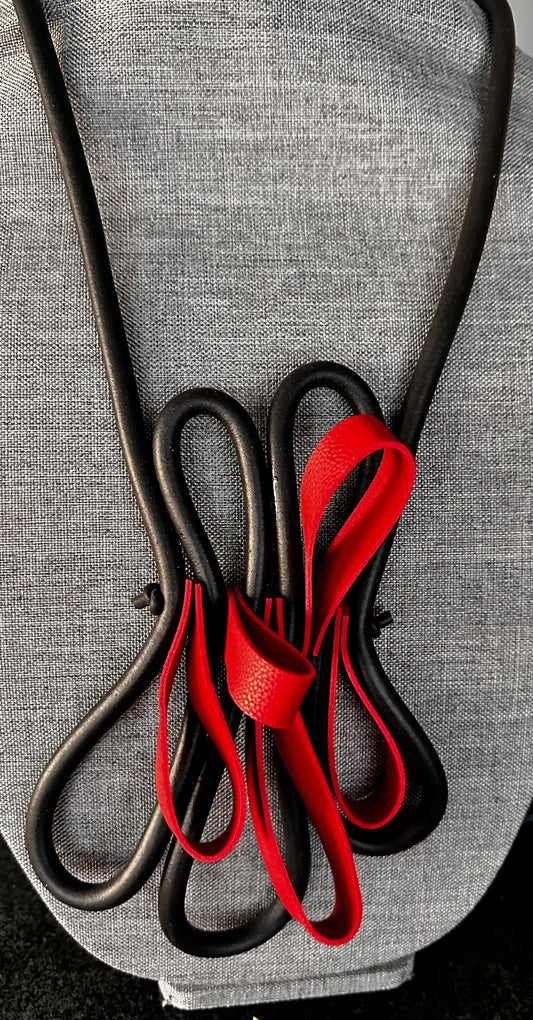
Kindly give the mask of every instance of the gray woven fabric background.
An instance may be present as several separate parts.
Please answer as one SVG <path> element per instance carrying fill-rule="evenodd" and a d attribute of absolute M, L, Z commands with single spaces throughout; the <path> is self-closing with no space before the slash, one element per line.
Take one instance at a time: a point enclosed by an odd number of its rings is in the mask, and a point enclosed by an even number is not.
<path fill-rule="evenodd" d="M 48 0 L 46 7 L 96 186 L 148 428 L 169 397 L 186 386 L 208 383 L 225 388 L 244 403 L 263 432 L 269 400 L 286 371 L 316 357 L 332 358 L 353 366 L 373 387 L 392 424 L 435 306 L 457 238 L 476 151 L 490 53 L 485 19 L 471 0 L 356 0 L 111 0 Z M 435 398 L 420 447 L 416 487 L 402 523 L 380 595 L 380 605 L 393 611 L 395 626 L 380 638 L 380 655 L 398 690 L 436 744 L 448 775 L 451 803 L 443 823 L 422 845 L 391 859 L 356 859 L 366 914 L 353 943 L 337 950 L 317 945 L 293 922 L 267 946 L 230 960 L 193 960 L 166 942 L 157 919 L 158 873 L 128 904 L 105 914 L 83 914 L 41 894 L 61 923 L 92 953 L 116 967 L 165 981 L 166 997 L 180 1006 L 209 1006 L 392 986 L 409 976 L 413 953 L 453 927 L 481 897 L 505 857 L 533 792 L 530 566 L 533 222 L 533 64 L 519 54 L 508 148 L 489 240 L 470 302 Z M 0 288 L 2 421 L 2 599 L 1 826 L 20 863 L 33 877 L 23 843 L 24 814 L 33 785 L 56 745 L 129 663 L 148 631 L 151 619 L 130 607 L 130 599 L 156 573 L 119 451 L 75 231 L 32 73 L 9 0 L 1 0 Z M 56 828 L 60 855 L 78 875 L 103 879 L 131 852 L 153 806 L 156 682 L 79 770 L 61 803 Z M 187 433 L 187 469 L 229 579 L 239 577 L 242 513 L 234 459 L 219 429 L 209 423 Z M 239 849 L 219 866 L 194 866 L 189 912 L 196 923 L 225 924 L 253 910 L 271 895 L 250 831 Z M 379 754 L 351 699 L 342 697 L 340 773 L 346 790 L 364 790 L 379 767 Z M 306 400 L 299 422 L 300 455 L 345 409 L 330 396 Z M 331 908 L 331 881 L 315 842 L 315 864 L 306 903 L 315 917 Z M 227 809 L 220 798 L 212 825 L 220 825 Z"/>

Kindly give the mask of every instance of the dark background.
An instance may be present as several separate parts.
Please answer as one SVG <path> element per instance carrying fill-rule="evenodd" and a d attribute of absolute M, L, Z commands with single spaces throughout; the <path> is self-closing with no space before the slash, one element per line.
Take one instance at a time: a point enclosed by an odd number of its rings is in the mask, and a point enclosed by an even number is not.
<path fill-rule="evenodd" d="M 338 1017 L 348 1020 L 382 1020 L 533 1020 L 533 885 L 530 872 L 533 861 L 533 823 L 525 823 L 500 873 L 481 903 L 453 932 L 417 955 L 414 979 L 395 991 L 216 1011 L 182 1012 L 171 1007 L 163 1009 L 156 983 L 124 975 L 95 960 L 60 928 L 31 886 L 4 843 L 0 841 L 0 1020 L 153 1020 L 253 1020 L 327 1020 Z"/>

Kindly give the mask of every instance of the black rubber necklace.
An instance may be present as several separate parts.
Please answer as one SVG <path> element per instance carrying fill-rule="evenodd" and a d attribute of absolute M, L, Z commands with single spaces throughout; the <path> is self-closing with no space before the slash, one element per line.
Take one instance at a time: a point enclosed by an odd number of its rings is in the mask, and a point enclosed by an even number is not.
<path fill-rule="evenodd" d="M 170 837 L 160 809 L 156 807 L 131 858 L 115 876 L 101 883 L 85 882 L 67 871 L 57 855 L 52 836 L 53 818 L 61 793 L 82 760 L 155 678 L 167 654 L 179 616 L 185 575 L 181 545 L 206 593 L 212 627 L 209 655 L 215 667 L 220 658 L 219 619 L 224 619 L 226 595 L 220 569 L 188 494 L 177 456 L 166 445 L 164 428 L 156 430 L 157 478 L 143 418 L 99 212 L 83 149 L 53 44 L 39 0 L 13 0 L 36 78 L 75 220 L 122 451 L 157 566 L 159 584 L 147 586 L 140 604 L 149 604 L 156 618 L 152 633 L 126 672 L 62 743 L 37 782 L 27 813 L 26 842 L 32 865 L 47 889 L 62 902 L 86 910 L 104 910 L 124 902 L 140 889 L 160 862 Z M 269 452 L 273 473 L 286 481 L 275 493 L 275 526 L 271 521 L 269 479 L 264 456 L 251 419 L 235 400 L 216 390 L 191 390 L 171 401 L 173 437 L 193 415 L 210 414 L 226 425 L 237 451 L 242 472 L 248 531 L 244 592 L 252 607 L 260 604 L 266 593 L 273 548 L 277 548 L 277 589 L 288 607 L 286 625 L 291 642 L 303 625 L 298 616 L 302 578 L 302 557 L 292 434 L 297 407 L 305 394 L 316 387 L 327 387 L 342 395 L 354 411 L 382 417 L 378 403 L 366 384 L 350 370 L 325 361 L 297 369 L 281 384 L 270 411 Z M 512 93 L 515 49 L 513 19 L 506 0 L 475 0 L 490 20 L 492 31 L 491 65 L 480 142 L 470 193 L 458 244 L 438 306 L 411 379 L 394 433 L 415 455 L 433 395 L 468 299 L 483 250 L 498 184 Z M 385 618 L 374 618 L 374 604 L 395 535 L 391 532 L 349 594 L 351 612 L 350 653 L 359 679 L 395 738 L 407 768 L 409 796 L 395 818 L 380 829 L 367 830 L 345 823 L 353 851 L 367 854 L 392 854 L 412 846 L 432 832 L 444 813 L 447 797 L 446 778 L 435 750 L 386 677 L 373 645 Z M 242 952 L 268 940 L 290 917 L 277 899 L 250 921 L 226 931 L 207 931 L 192 927 L 185 914 L 185 896 L 193 860 L 172 840 L 161 880 L 159 906 L 162 927 L 173 944 L 194 955 L 219 956 Z M 190 705 L 186 708 L 171 773 L 175 811 L 192 839 L 201 837 L 223 770 Z M 309 840 L 306 813 L 279 761 L 276 769 L 287 825 L 287 866 L 299 897 L 305 892 L 309 870 Z M 306 723 L 324 770 L 329 776 L 323 724 L 325 687 L 318 682 L 304 706 Z M 231 730 L 235 735 L 241 716 L 222 682 L 219 697 Z M 363 490 L 376 465 L 369 464 L 360 483 Z"/>

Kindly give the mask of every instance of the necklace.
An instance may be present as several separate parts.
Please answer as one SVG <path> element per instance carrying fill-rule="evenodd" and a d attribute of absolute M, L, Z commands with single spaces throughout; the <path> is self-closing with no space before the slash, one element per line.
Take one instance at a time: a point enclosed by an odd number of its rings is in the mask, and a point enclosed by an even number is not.
<path fill-rule="evenodd" d="M 270 502 L 264 460 L 248 416 L 236 402 L 217 391 L 190 391 L 171 401 L 158 422 L 152 461 L 96 199 L 80 139 L 44 15 L 37 0 L 13 0 L 30 55 L 75 218 L 119 436 L 131 482 L 156 560 L 159 584 L 147 586 L 141 602 L 148 603 L 157 621 L 145 645 L 119 682 L 79 724 L 53 756 L 37 784 L 27 814 L 26 843 L 35 872 L 57 898 L 80 909 L 101 910 L 126 901 L 148 879 L 163 854 L 169 838 L 168 820 L 177 838 L 185 825 L 188 846 L 172 843 L 161 882 L 159 910 L 163 929 L 174 945 L 198 955 L 215 956 L 244 951 L 270 938 L 293 915 L 321 941 L 342 942 L 353 936 L 360 919 L 359 890 L 347 846 L 359 853 L 397 853 L 423 839 L 439 823 L 446 806 L 446 780 L 436 752 L 385 676 L 372 642 L 387 619 L 374 618 L 374 604 L 397 527 L 393 514 L 380 541 L 352 579 L 333 613 L 332 650 L 350 664 L 362 698 L 366 697 L 389 744 L 389 782 L 382 785 L 373 820 L 341 800 L 331 750 L 321 719 L 328 718 L 333 684 L 323 683 L 321 656 L 299 653 L 319 675 L 304 704 L 305 724 L 299 747 L 310 737 L 323 778 L 323 844 L 332 825 L 336 836 L 326 849 L 336 877 L 337 904 L 329 918 L 314 925 L 299 911 L 309 872 L 309 840 L 297 765 L 283 735 L 278 751 L 278 773 L 288 826 L 286 872 L 275 885 L 280 897 L 251 921 L 226 932 L 201 931 L 190 925 L 185 912 L 185 894 L 194 856 L 223 771 L 191 704 L 187 707 L 168 783 L 159 754 L 159 807 L 155 810 L 130 860 L 114 878 L 99 884 L 82 881 L 69 873 L 60 861 L 52 840 L 53 815 L 63 788 L 80 762 L 165 665 L 160 718 L 172 679 L 171 652 L 185 635 L 193 594 L 185 576 L 179 536 L 204 597 L 195 596 L 196 621 L 205 613 L 205 652 L 197 629 L 197 676 L 216 673 L 217 660 L 227 651 L 228 620 L 238 629 L 249 609 L 248 634 L 262 615 L 271 653 L 276 636 L 283 652 L 298 649 L 312 622 L 304 611 L 310 566 L 303 563 L 291 438 L 296 408 L 303 395 L 316 386 L 329 386 L 349 399 L 358 442 L 363 419 L 372 419 L 383 445 L 366 444 L 368 461 L 360 491 L 360 507 L 385 461 L 386 443 L 392 456 L 414 457 L 433 395 L 471 290 L 489 226 L 501 164 L 512 89 L 514 46 L 512 18 L 505 0 L 476 0 L 493 26 L 491 69 L 477 160 L 463 224 L 453 262 L 393 433 L 379 433 L 383 418 L 374 395 L 351 370 L 325 362 L 303 367 L 286 379 L 273 402 L 270 419 L 270 458 L 274 479 L 287 481 L 274 486 L 275 529 L 269 522 Z M 189 414 L 205 413 L 205 407 L 229 428 L 239 454 L 248 514 L 248 552 L 243 604 L 227 591 L 203 529 L 199 530 L 175 456 L 169 456 L 176 433 Z M 261 755 L 256 704 L 247 724 L 250 769 L 249 792 L 261 829 L 262 851 L 271 875 L 279 866 L 261 799 Z M 237 704 L 250 695 L 233 681 L 231 698 L 228 680 L 217 693 L 224 734 L 234 737 L 241 714 Z M 241 792 L 241 808 L 235 798 L 230 844 L 239 829 L 243 790 L 231 743 L 226 741 L 226 764 L 233 769 L 234 789 Z M 341 827 L 331 809 L 331 786 L 348 816 Z M 274 544 L 278 550 L 275 589 L 267 566 Z M 265 598 L 277 615 L 276 627 L 266 622 Z M 344 451 L 353 438 L 342 431 L 337 449 Z M 415 797 L 405 798 L 405 773 Z M 326 463 L 320 443 L 314 462 Z M 295 658 L 293 675 L 306 668 Z M 274 724 L 271 729 L 282 732 L 291 728 Z"/>

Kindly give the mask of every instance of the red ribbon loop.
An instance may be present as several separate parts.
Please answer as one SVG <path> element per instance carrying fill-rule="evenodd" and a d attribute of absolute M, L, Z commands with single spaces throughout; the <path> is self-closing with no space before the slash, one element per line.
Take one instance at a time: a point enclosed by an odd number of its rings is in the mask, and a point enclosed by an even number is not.
<path fill-rule="evenodd" d="M 312 922 L 306 914 L 293 886 L 278 846 L 269 809 L 263 762 L 262 729 L 260 724 L 255 724 L 254 743 L 247 760 L 247 775 L 250 809 L 259 848 L 274 888 L 288 911 L 317 942 L 329 945 L 339 945 L 350 941 L 358 931 L 362 918 L 362 901 L 352 853 L 341 818 L 311 744 L 300 713 L 291 727 L 274 731 L 274 738 L 283 761 L 316 829 L 330 865 L 335 887 L 335 905 L 329 916 Z"/>
<path fill-rule="evenodd" d="M 350 587 L 395 525 L 408 500 L 414 482 L 415 466 L 412 454 L 403 444 L 396 440 L 381 421 L 373 416 L 361 414 L 344 419 L 331 429 L 316 446 L 307 463 L 301 485 L 300 500 L 305 560 L 305 585 L 306 621 L 303 651 L 307 653 L 310 646 L 313 655 L 317 654 L 329 623 Z M 384 456 L 370 485 L 326 551 L 313 584 L 313 558 L 318 529 L 329 501 L 346 478 L 364 459 L 381 451 Z"/>
<path fill-rule="evenodd" d="M 210 672 L 206 649 L 201 586 L 194 585 L 194 615 L 187 662 L 187 682 L 190 699 L 198 716 L 224 763 L 231 781 L 233 797 L 233 810 L 229 824 L 222 834 L 207 842 L 189 841 L 180 826 L 176 814 L 171 791 L 168 756 L 167 712 L 170 695 L 185 643 L 191 608 L 192 583 L 188 580 L 185 585 L 184 602 L 177 632 L 162 670 L 159 692 L 159 726 L 157 739 L 155 776 L 157 797 L 164 817 L 170 829 L 183 848 L 196 860 L 207 862 L 220 860 L 229 854 L 238 842 L 244 827 L 246 811 L 246 792 L 243 772 L 236 748 L 217 696 Z"/>
<path fill-rule="evenodd" d="M 348 655 L 347 638 L 349 616 L 347 607 L 343 604 L 336 613 L 331 666 L 328 717 L 328 759 L 333 788 L 338 803 L 344 815 L 360 828 L 373 829 L 384 826 L 396 815 L 404 799 L 406 784 L 405 768 L 399 750 L 390 732 L 362 688 L 355 674 Z M 379 730 L 385 743 L 385 763 L 383 775 L 376 789 L 369 795 L 356 801 L 346 798 L 341 791 L 336 769 L 334 736 L 335 706 L 339 660 L 340 653 L 349 680 L 354 690 Z"/>
<path fill-rule="evenodd" d="M 277 894 L 289 912 L 317 942 L 332 945 L 344 944 L 352 939 L 359 928 L 362 917 L 362 904 L 360 890 L 352 854 L 345 830 L 334 800 L 307 733 L 301 716 L 298 711 L 293 722 L 289 727 L 273 730 L 276 745 L 286 768 L 316 829 L 330 865 L 335 887 L 335 904 L 330 916 L 315 922 L 310 920 L 306 914 L 294 888 L 281 854 L 274 830 L 268 801 L 263 758 L 263 728 L 259 723 L 255 723 L 253 744 L 248 746 L 247 765 L 247 776 L 250 810 L 258 845 L 267 870 Z M 276 623 L 280 637 L 284 636 L 281 599 L 276 599 Z M 265 615 L 268 623 L 271 607 L 269 601 Z"/>

